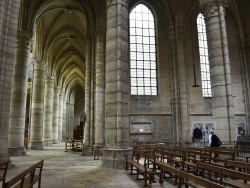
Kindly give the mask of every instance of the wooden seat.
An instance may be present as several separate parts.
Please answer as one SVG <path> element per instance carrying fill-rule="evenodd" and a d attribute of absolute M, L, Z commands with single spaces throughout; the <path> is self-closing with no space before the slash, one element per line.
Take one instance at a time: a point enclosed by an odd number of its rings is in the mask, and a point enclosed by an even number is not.
<path fill-rule="evenodd" d="M 149 178 L 149 183 L 151 184 L 155 177 L 155 175 L 158 175 L 159 177 L 159 182 L 162 183 L 160 178 L 161 172 L 159 171 L 157 171 L 155 161 L 157 157 L 158 156 L 153 156 L 147 153 L 139 151 L 140 150 L 135 150 L 131 153 L 133 154 L 128 154 L 126 156 L 126 169 L 124 170 L 130 170 L 130 174 L 132 175 L 136 175 L 136 179 L 139 180 L 144 180 L 144 187 L 146 187 L 148 186 L 147 181 Z M 141 159 L 144 158 L 144 164 L 142 161 L 140 164 L 140 159 Z M 142 178 L 138 177 L 142 174 Z M 131 158 L 127 157 L 130 155 L 131 155 Z M 134 174 L 134 170 L 136 171 Z"/>
<path fill-rule="evenodd" d="M 219 184 L 202 178 L 191 174 L 186 172 L 181 172 L 180 177 L 182 180 L 181 184 L 182 183 L 186 185 L 186 187 L 189 186 L 196 188 L 202 188 L 200 187 L 209 188 L 222 188 L 226 186 L 224 186 Z M 181 187 L 180 184 L 179 187 Z"/>
<path fill-rule="evenodd" d="M 43 166 L 44 160 L 41 160 L 24 171 L 20 173 L 8 181 L 3 184 L 3 188 L 32 188 L 34 184 L 36 184 L 38 181 L 38 186 L 36 187 L 40 188 L 41 186 L 41 178 Z"/>
<path fill-rule="evenodd" d="M 245 188 L 250 188 L 250 184 L 246 183 L 249 181 L 250 181 L 250 174 L 245 173 L 229 169 L 226 168 L 213 165 L 207 163 L 197 162 L 197 170 L 203 170 L 202 177 L 204 177 L 204 172 L 205 170 L 208 171 L 209 175 L 209 180 L 213 181 L 220 184 L 230 186 L 228 187 Z M 217 174 L 212 178 L 211 175 L 213 173 Z"/>
<path fill-rule="evenodd" d="M 0 164 L 0 169 L 4 170 L 3 171 L 3 172 L 0 177 L 0 182 L 2 182 L 3 186 L 5 184 L 6 176 L 9 163 L 9 160 L 5 160 L 7 161 L 1 161 Z"/>
<path fill-rule="evenodd" d="M 99 157 L 103 155 L 103 148 L 106 146 L 94 146 L 93 154 L 94 156 L 94 160 L 99 160 Z"/>

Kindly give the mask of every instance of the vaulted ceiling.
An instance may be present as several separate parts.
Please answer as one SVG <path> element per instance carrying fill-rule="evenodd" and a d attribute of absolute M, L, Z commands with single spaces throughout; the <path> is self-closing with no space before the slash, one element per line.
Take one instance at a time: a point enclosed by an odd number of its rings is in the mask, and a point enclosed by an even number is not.
<path fill-rule="evenodd" d="M 37 59 L 41 59 L 47 61 L 47 74 L 54 77 L 58 86 L 65 89 L 65 92 L 74 93 L 84 93 L 85 79 L 86 75 L 85 74 L 87 63 L 92 63 L 85 57 L 90 56 L 88 46 L 94 39 L 94 34 L 100 32 L 105 34 L 106 16 L 106 0 L 21 0 L 21 5 L 19 26 L 19 30 L 25 30 L 31 35 L 33 40 L 33 56 Z M 169 14 L 172 19 L 173 23 L 178 16 L 185 17 L 190 14 L 194 7 L 198 8 L 199 0 L 146 0 L 150 3 L 158 3 L 163 6 L 166 11 L 165 14 Z M 249 10 L 250 0 L 228 0 L 230 11 L 238 13 L 241 21 L 244 26 L 249 17 Z M 135 0 L 128 1 L 132 4 Z M 250 29 L 246 28 L 248 32 Z"/>

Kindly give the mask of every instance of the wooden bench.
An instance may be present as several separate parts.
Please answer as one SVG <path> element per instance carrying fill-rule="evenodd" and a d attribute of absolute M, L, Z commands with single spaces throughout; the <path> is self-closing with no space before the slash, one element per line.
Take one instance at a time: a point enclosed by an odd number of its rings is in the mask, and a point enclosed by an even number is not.
<path fill-rule="evenodd" d="M 29 188 L 31 187 L 38 182 L 38 186 L 36 187 L 40 188 L 41 186 L 41 178 L 43 166 L 44 160 L 42 160 L 31 166 L 27 169 L 14 177 L 8 181 L 3 184 L 3 188 Z"/>
<path fill-rule="evenodd" d="M 151 185 L 153 178 L 154 180 L 154 175 L 158 174 L 160 177 L 161 172 L 158 172 L 156 171 L 154 162 L 150 162 L 152 161 L 152 157 L 149 158 L 147 154 L 143 152 L 135 150 L 134 150 L 132 154 L 127 154 L 126 157 L 126 169 L 124 170 L 130 170 L 130 174 L 132 175 L 136 175 L 136 179 L 139 180 L 144 180 L 144 187 L 146 187 L 148 186 L 147 182 L 148 178 L 150 180 L 149 182 Z M 141 161 L 139 160 L 143 160 L 144 162 L 143 164 L 139 162 Z M 143 177 L 141 178 L 139 178 L 139 176 L 141 173 Z M 150 168 L 149 165 L 153 165 L 153 168 Z M 129 160 L 128 156 L 131 155 L 131 157 Z M 136 170 L 136 173 L 133 173 L 134 170 Z M 147 160 L 148 162 L 147 164 L 146 162 Z M 144 159 L 144 160 L 142 159 L 143 157 Z M 129 167 L 130 164 L 130 169 Z"/>
<path fill-rule="evenodd" d="M 72 151 L 72 140 L 67 140 L 69 141 L 65 141 L 65 152 Z"/>
<path fill-rule="evenodd" d="M 224 186 L 219 184 L 202 178 L 186 172 L 181 172 L 180 175 L 180 181 L 178 185 L 179 188 L 181 187 L 181 184 L 184 184 L 186 187 L 189 186 L 196 188 L 202 188 L 200 187 L 209 188 L 222 188 L 226 186 Z"/>
<path fill-rule="evenodd" d="M 77 140 L 73 139 L 72 142 L 72 150 L 74 153 L 81 152 L 82 154 L 83 149 L 83 145 L 82 140 Z"/>
<path fill-rule="evenodd" d="M 99 160 L 99 157 L 103 155 L 103 148 L 106 146 L 96 146 L 98 145 L 94 146 L 93 152 L 94 158 L 94 160 Z"/>
<path fill-rule="evenodd" d="M 207 161 L 211 164 L 222 167 L 225 167 L 225 161 L 230 160 L 235 160 L 235 153 L 234 151 L 230 151 L 215 149 L 211 149 L 209 150 L 210 154 L 210 159 Z"/>
<path fill-rule="evenodd" d="M 231 160 L 227 160 L 225 163 L 225 167 L 227 168 L 241 172 L 248 173 L 249 175 L 250 171 L 250 163 L 247 163 L 239 161 Z M 246 180 L 245 183 L 247 183 Z"/>
<path fill-rule="evenodd" d="M 211 181 L 213 181 L 222 185 L 226 185 L 231 187 L 244 188 L 250 188 L 250 184 L 247 184 L 247 181 L 250 181 L 250 174 L 245 173 L 229 169 L 223 167 L 215 166 L 210 164 L 199 162 L 197 162 L 197 171 L 202 171 L 202 176 L 204 179 L 204 171 L 208 171 L 209 174 L 208 179 Z M 213 173 L 217 174 L 212 178 L 211 174 Z"/>
<path fill-rule="evenodd" d="M 196 150 L 198 149 L 192 150 L 192 148 L 188 148 L 176 147 L 174 149 L 175 152 L 185 156 L 184 161 L 184 165 L 185 171 L 194 172 L 196 171 L 196 161 L 206 161 L 210 162 L 211 157 L 211 153 L 208 152 L 203 150 Z"/>
<path fill-rule="evenodd" d="M 6 176 L 9 163 L 9 160 L 4 160 L 6 161 L 1 161 L 0 164 L 0 170 L 1 168 L 3 172 L 2 173 L 0 177 L 0 182 L 2 182 L 3 186 L 5 184 Z"/>
<path fill-rule="evenodd" d="M 181 188 L 181 185 L 184 184 L 187 188 L 187 186 L 191 186 L 196 188 L 200 188 L 202 187 L 206 188 L 210 187 L 217 188 L 221 188 L 225 186 L 219 184 L 202 178 L 175 168 L 175 167 L 167 163 L 159 161 L 157 161 L 156 164 L 158 164 L 160 167 L 162 171 L 161 176 L 161 182 L 163 182 L 164 174 L 166 170 L 170 175 L 170 177 L 175 178 L 175 180 L 174 184 L 178 185 L 178 188 Z"/>
<path fill-rule="evenodd" d="M 166 178 L 173 178 L 175 179 L 174 184 L 177 184 L 177 180 L 180 176 L 180 174 L 181 170 L 176 168 L 172 165 L 168 163 L 157 160 L 156 161 L 156 165 L 160 166 L 161 172 L 160 178 L 160 182 L 163 182 L 163 179 Z M 169 177 L 166 177 L 166 173 L 170 174 L 169 175 Z"/>

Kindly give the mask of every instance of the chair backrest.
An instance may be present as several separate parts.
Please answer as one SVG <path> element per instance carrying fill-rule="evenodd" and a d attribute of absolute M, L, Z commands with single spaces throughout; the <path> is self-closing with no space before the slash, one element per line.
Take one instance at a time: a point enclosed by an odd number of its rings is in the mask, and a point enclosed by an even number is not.
<path fill-rule="evenodd" d="M 202 186 L 205 187 L 221 188 L 225 186 L 219 184 L 205 179 L 198 176 L 196 176 L 192 174 L 182 171 L 181 174 L 181 178 L 183 178 L 187 180 Z"/>
<path fill-rule="evenodd" d="M 5 182 L 7 171 L 9 163 L 9 160 L 5 160 L 5 161 L 0 162 L 0 169 L 3 169 L 3 173 L 1 177 L 0 175 L 0 181 L 2 181 L 4 185 Z"/>
<path fill-rule="evenodd" d="M 249 171 L 250 169 L 250 163 L 243 162 L 239 161 L 231 160 L 227 160 L 226 162 L 225 160 L 226 167 L 236 170 L 239 169 L 243 169 Z"/>

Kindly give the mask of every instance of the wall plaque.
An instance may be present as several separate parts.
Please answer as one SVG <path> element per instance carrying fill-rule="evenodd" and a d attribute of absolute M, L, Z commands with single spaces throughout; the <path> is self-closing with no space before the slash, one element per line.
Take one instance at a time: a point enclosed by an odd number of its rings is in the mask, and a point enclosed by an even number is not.
<path fill-rule="evenodd" d="M 130 134 L 153 134 L 153 126 L 151 122 L 131 122 L 130 125 Z"/>

